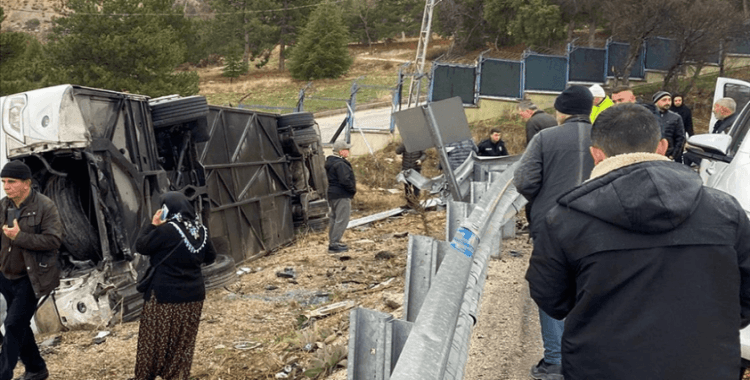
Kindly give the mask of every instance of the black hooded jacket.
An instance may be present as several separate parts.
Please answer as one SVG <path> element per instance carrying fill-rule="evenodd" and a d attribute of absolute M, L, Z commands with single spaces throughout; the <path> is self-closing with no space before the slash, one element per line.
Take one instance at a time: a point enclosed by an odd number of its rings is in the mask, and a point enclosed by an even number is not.
<path fill-rule="evenodd" d="M 669 110 L 674 112 L 681 116 L 685 132 L 691 136 L 695 135 L 694 134 L 693 124 L 692 117 L 692 110 L 684 104 L 678 107 L 672 105 Z"/>
<path fill-rule="evenodd" d="M 563 372 L 566 380 L 593 379 L 624 380 L 661 379 L 737 379 L 740 366 L 739 329 L 750 322 L 750 223 L 745 212 L 734 198 L 722 192 L 702 186 L 699 176 L 683 165 L 667 161 L 646 161 L 621 167 L 584 183 L 561 197 L 546 217 L 543 229 L 534 242 L 534 249 L 527 274 L 531 295 L 541 309 L 556 319 L 566 318 L 562 346 Z"/>

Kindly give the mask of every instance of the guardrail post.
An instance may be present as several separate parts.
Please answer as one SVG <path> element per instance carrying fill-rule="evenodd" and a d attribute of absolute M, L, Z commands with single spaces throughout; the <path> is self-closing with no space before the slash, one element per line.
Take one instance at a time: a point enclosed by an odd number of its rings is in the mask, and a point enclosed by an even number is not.
<path fill-rule="evenodd" d="M 350 312 L 350 336 L 347 373 L 349 380 L 359 379 L 382 380 L 389 380 L 391 371 L 391 357 L 392 327 L 389 322 L 394 318 L 389 314 L 357 307 Z"/>
<path fill-rule="evenodd" d="M 436 240 L 430 237 L 419 235 L 410 235 L 409 237 L 405 287 L 404 304 L 405 319 L 410 322 L 415 321 L 424 301 L 426 295 L 430 287 L 443 259 L 450 248 L 447 242 Z"/>

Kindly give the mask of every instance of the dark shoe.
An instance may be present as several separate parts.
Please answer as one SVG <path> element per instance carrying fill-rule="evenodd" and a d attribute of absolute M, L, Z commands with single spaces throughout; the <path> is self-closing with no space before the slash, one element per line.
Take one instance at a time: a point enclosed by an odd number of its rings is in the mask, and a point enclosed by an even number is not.
<path fill-rule="evenodd" d="M 49 373 L 47 368 L 43 368 L 43 369 L 37 372 L 31 372 L 27 371 L 17 380 L 44 380 L 48 378 L 49 377 Z"/>
<path fill-rule="evenodd" d="M 348 245 L 341 243 L 336 243 L 335 245 L 339 247 L 339 248 L 348 249 Z"/>
<path fill-rule="evenodd" d="M 561 365 L 554 365 L 546 363 L 543 358 L 539 363 L 531 368 L 531 378 L 538 380 L 564 380 L 562 373 Z"/>
<path fill-rule="evenodd" d="M 331 253 L 337 253 L 344 252 L 348 251 L 348 247 L 344 246 L 336 245 L 329 245 L 328 252 Z"/>

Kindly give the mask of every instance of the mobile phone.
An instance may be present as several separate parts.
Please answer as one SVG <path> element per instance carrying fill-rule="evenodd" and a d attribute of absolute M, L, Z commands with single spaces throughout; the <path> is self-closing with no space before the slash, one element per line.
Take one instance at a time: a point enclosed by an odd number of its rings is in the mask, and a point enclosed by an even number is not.
<path fill-rule="evenodd" d="M 163 204 L 162 209 L 161 207 L 162 213 L 160 217 L 162 221 L 166 221 L 169 210 L 166 204 Z"/>
<path fill-rule="evenodd" d="M 14 220 L 18 218 L 20 213 L 20 210 L 10 205 L 7 209 L 6 223 L 8 227 L 13 227 L 14 225 Z"/>

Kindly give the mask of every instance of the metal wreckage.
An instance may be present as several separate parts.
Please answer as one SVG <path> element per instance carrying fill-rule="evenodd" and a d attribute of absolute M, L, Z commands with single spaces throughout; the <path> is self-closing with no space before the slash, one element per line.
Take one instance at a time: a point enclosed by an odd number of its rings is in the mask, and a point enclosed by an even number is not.
<path fill-rule="evenodd" d="M 136 320 L 142 310 L 142 296 L 135 289 L 135 279 L 148 265 L 148 259 L 134 251 L 135 240 L 140 229 L 158 208 L 160 195 L 168 191 L 181 191 L 193 202 L 197 213 L 210 230 L 212 240 L 220 254 L 215 263 L 203 268 L 208 290 L 225 285 L 236 279 L 235 263 L 253 259 L 293 240 L 296 229 L 323 229 L 327 224 L 327 181 L 319 129 L 311 113 L 274 114 L 229 107 L 209 106 L 203 96 L 180 97 L 176 95 L 153 99 L 146 96 L 71 85 L 61 85 L 0 97 L 0 119 L 2 123 L 0 142 L 6 153 L 0 156 L 2 166 L 9 160 L 23 160 L 32 170 L 34 187 L 51 198 L 58 207 L 64 227 L 64 241 L 60 250 L 61 284 L 39 308 L 35 317 L 36 331 L 47 332 L 76 328 L 95 327 Z"/>

